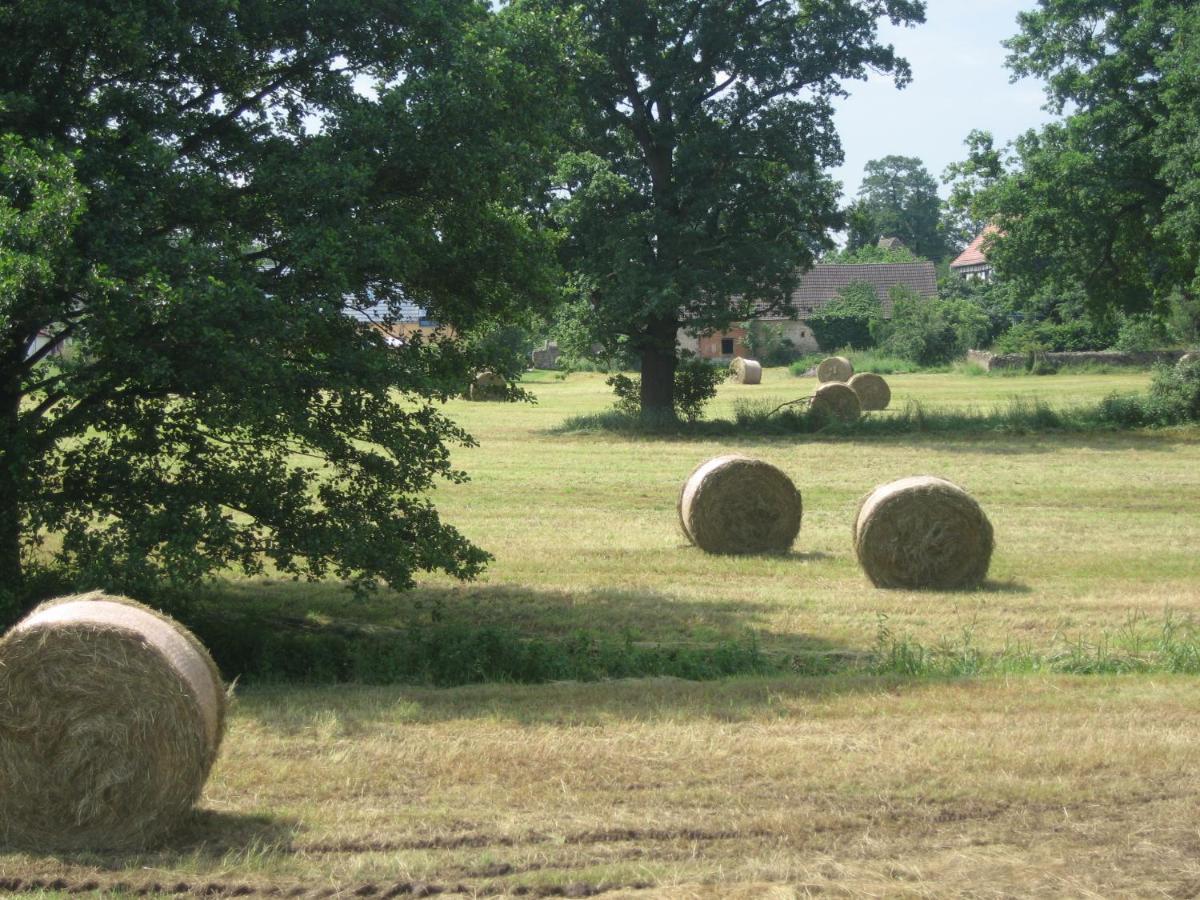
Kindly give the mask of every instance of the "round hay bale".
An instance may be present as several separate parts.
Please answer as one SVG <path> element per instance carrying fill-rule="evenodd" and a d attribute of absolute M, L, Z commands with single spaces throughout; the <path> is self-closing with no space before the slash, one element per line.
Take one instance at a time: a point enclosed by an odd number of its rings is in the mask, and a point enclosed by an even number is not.
<path fill-rule="evenodd" d="M 771 464 L 739 455 L 725 455 L 708 460 L 696 468 L 684 483 L 678 501 L 679 518 L 684 533 L 692 543 L 708 553 L 739 554 L 785 552 L 791 547 L 800 529 L 802 514 L 802 497 L 787 475 Z"/>
<path fill-rule="evenodd" d="M 888 588 L 927 588 L 949 590 L 976 586 L 986 578 L 994 545 L 993 528 L 979 504 L 961 487 L 935 476 L 912 476 L 877 487 L 860 504 L 854 523 L 854 546 L 861 565 L 874 586 Z"/>
<path fill-rule="evenodd" d="M 127 849 L 147 846 L 187 815 L 197 800 L 217 754 L 224 728 L 225 695 L 217 668 L 200 642 L 177 622 L 132 601 L 96 592 L 48 601 L 16 625 L 0 641 L 0 839 L 4 844 L 45 849 Z"/>
<path fill-rule="evenodd" d="M 845 383 L 854 375 L 853 364 L 845 357 L 838 356 L 826 358 L 817 367 L 817 378 L 820 383 L 839 382 Z"/>
<path fill-rule="evenodd" d="M 475 376 L 469 388 L 468 399 L 475 401 L 490 401 L 504 399 L 507 387 L 505 380 L 498 374 L 488 371 L 484 371 Z"/>
<path fill-rule="evenodd" d="M 730 363 L 730 370 L 736 383 L 756 385 L 761 383 L 762 373 L 762 366 L 758 361 L 737 357 Z"/>
<path fill-rule="evenodd" d="M 860 418 L 862 407 L 858 394 L 847 385 L 839 382 L 830 382 L 819 386 L 814 394 L 811 403 L 811 412 L 825 421 L 855 422 Z"/>
<path fill-rule="evenodd" d="M 891 395 L 890 388 L 884 378 L 874 373 L 859 373 L 851 377 L 847 383 L 850 388 L 855 392 L 859 399 L 862 411 L 876 411 L 886 409 L 890 403 Z"/>

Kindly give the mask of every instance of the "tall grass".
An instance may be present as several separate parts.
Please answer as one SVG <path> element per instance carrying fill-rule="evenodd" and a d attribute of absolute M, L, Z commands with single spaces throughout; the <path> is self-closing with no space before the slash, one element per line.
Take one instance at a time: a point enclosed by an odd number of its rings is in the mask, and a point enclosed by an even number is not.
<path fill-rule="evenodd" d="M 1135 400 L 1113 396 L 1097 405 L 1057 408 L 1039 400 L 1017 397 L 991 407 L 956 409 L 930 408 L 912 399 L 897 409 L 866 415 L 854 423 L 827 422 L 812 418 L 803 404 L 783 406 L 760 400 L 742 400 L 736 404 L 733 419 L 715 419 L 692 422 L 660 421 L 648 423 L 636 417 L 612 411 L 568 417 L 555 431 L 561 432 L 606 432 L 631 435 L 703 438 L 748 435 L 758 436 L 811 435 L 860 438 L 910 434 L 987 434 L 1023 435 L 1044 432 L 1081 432 L 1136 427 L 1146 422 L 1136 415 Z"/>
<path fill-rule="evenodd" d="M 830 353 L 808 354 L 798 359 L 788 366 L 789 370 L 794 376 L 804 376 L 828 356 L 835 355 L 844 356 L 851 360 L 855 371 L 886 375 L 923 373 L 928 374 L 949 372 L 953 368 L 949 365 L 939 366 L 923 366 L 913 361 L 876 350 L 860 350 L 844 349 Z"/>
<path fill-rule="evenodd" d="M 958 637 L 928 644 L 906 635 L 893 635 L 884 616 L 880 618 L 875 646 L 854 665 L 871 674 L 920 678 L 1043 673 L 1085 675 L 1151 673 L 1200 675 L 1200 626 L 1191 618 L 1180 620 L 1168 611 L 1162 620 L 1156 623 L 1141 615 L 1132 615 L 1118 630 L 1102 632 L 1096 639 L 1058 635 L 1049 650 L 1040 651 L 1016 641 L 995 652 L 987 652 L 974 645 L 973 628 L 965 628 Z"/>

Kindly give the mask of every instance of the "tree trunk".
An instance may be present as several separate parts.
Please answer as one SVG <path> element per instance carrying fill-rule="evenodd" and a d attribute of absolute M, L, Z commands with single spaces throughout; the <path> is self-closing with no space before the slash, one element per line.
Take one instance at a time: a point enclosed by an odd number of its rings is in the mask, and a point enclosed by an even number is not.
<path fill-rule="evenodd" d="M 675 339 L 677 328 L 675 323 L 658 323 L 641 352 L 641 378 L 640 389 L 641 415 L 644 420 L 660 421 L 675 418 L 674 399 L 674 379 L 677 362 Z"/>

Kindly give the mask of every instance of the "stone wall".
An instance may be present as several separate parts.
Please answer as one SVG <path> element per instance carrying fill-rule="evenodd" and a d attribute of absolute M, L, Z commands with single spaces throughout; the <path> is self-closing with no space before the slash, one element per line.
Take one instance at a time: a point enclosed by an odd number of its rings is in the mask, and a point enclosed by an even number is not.
<path fill-rule="evenodd" d="M 1036 357 L 1047 365 L 1053 367 L 1088 365 L 1141 368 L 1147 368 L 1160 362 L 1175 363 L 1185 352 L 1181 350 L 1168 351 L 1151 351 L 1131 352 L 1109 351 L 1065 352 L 1039 352 Z M 1025 369 L 1030 365 L 1030 354 L 996 354 L 986 351 L 972 350 L 967 353 L 967 362 L 978 364 L 987 371 Z"/>

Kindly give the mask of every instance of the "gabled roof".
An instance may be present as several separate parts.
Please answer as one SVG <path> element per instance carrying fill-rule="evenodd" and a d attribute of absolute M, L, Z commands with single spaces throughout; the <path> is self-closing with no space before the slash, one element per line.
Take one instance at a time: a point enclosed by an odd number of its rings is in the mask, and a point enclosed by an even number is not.
<path fill-rule="evenodd" d="M 972 266 L 987 265 L 987 259 L 982 246 L 988 236 L 998 233 L 999 229 L 994 225 L 988 224 L 971 242 L 968 246 L 950 265 L 950 269 Z"/>
<path fill-rule="evenodd" d="M 894 286 L 901 285 L 924 297 L 936 297 L 937 290 L 935 265 L 928 261 L 907 263 L 888 263 L 833 265 L 818 265 L 804 274 L 797 288 L 791 296 L 791 303 L 800 318 L 804 318 L 822 307 L 854 282 L 867 282 L 873 286 L 881 302 L 882 312 L 885 317 L 891 317 L 892 305 L 889 293 Z M 760 303 L 755 306 L 755 316 L 769 316 L 778 314 L 767 312 L 765 304 Z"/>

